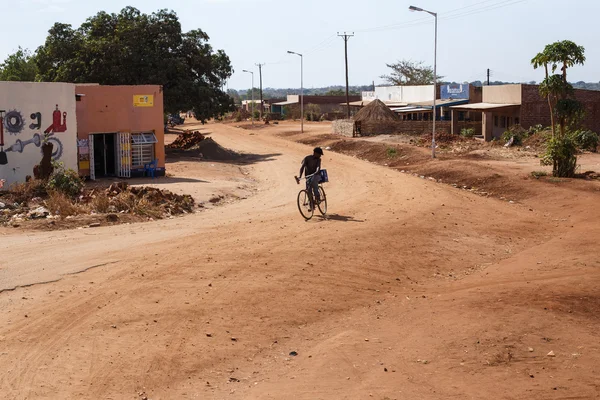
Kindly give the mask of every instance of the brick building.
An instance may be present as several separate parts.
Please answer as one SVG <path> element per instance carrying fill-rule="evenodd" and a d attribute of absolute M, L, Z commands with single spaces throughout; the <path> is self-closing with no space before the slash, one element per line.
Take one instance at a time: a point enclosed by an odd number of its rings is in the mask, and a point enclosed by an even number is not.
<path fill-rule="evenodd" d="M 482 112 L 482 132 L 486 142 L 499 137 L 511 126 L 519 125 L 526 129 L 539 124 L 546 126 L 551 126 L 550 112 L 547 99 L 540 96 L 538 85 L 515 84 L 511 85 L 483 86 L 482 102 L 455 106 L 451 107 L 454 122 L 459 120 L 453 116 L 465 111 Z M 600 131 L 600 91 L 596 91 L 577 89 L 574 97 L 581 102 L 586 110 L 586 114 L 583 123 L 583 127 L 599 133 Z M 453 122 L 451 131 L 455 134 L 459 133 L 458 124 Z"/>
<path fill-rule="evenodd" d="M 345 114 L 345 106 L 346 96 L 312 96 L 304 95 L 304 101 L 305 113 L 309 105 L 317 105 L 320 113 L 327 114 L 334 113 Z M 288 95 L 286 100 L 275 103 L 271 103 L 271 112 L 280 114 L 283 116 L 299 116 L 300 110 L 300 95 Z M 362 98 L 359 96 L 349 96 L 349 101 L 352 102 L 358 101 Z"/>

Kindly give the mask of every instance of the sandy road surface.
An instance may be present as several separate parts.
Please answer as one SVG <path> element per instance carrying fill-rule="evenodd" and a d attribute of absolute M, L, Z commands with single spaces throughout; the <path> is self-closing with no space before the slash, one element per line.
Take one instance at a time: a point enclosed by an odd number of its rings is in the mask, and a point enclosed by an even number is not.
<path fill-rule="evenodd" d="M 226 148 L 272 156 L 247 168 L 258 183 L 257 194 L 246 200 L 181 219 L 93 230 L 2 236 L 2 284 L 3 288 L 63 278 L 57 282 L 0 293 L 0 390 L 5 399 L 57 398 L 158 399 L 215 398 L 305 399 L 592 398 L 600 393 L 597 379 L 600 362 L 597 327 L 599 306 L 597 240 L 600 235 L 594 193 L 550 193 L 556 198 L 532 198 L 528 204 L 512 204 L 476 196 L 341 155 L 326 153 L 325 162 L 332 181 L 327 187 L 331 218 L 303 222 L 293 204 L 298 188 L 292 178 L 308 148 L 259 131 L 255 134 L 227 126 L 212 125 L 213 137 Z M 92 266 L 108 263 L 79 274 L 67 275 Z"/>

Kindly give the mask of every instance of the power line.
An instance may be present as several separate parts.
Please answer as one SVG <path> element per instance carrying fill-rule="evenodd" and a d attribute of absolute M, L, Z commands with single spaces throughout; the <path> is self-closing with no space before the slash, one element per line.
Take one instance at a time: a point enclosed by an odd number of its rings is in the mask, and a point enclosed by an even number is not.
<path fill-rule="evenodd" d="M 443 21 L 459 18 L 505 7 L 524 2 L 530 0 L 486 0 L 471 5 L 462 7 L 443 13 L 439 13 L 439 19 Z M 390 30 L 402 29 L 407 28 L 430 24 L 431 18 L 421 18 L 404 22 L 360 30 L 355 31 L 358 32 L 382 32 Z M 483 6 L 481 7 L 469 10 L 469 8 L 473 8 L 478 6 Z"/>

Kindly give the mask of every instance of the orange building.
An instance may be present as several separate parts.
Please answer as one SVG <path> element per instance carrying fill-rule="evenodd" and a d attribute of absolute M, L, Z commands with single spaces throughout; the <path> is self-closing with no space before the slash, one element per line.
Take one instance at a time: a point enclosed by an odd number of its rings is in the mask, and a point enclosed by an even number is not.
<path fill-rule="evenodd" d="M 76 85 L 76 102 L 78 161 L 80 175 L 94 179 L 104 177 L 131 177 L 144 176 L 144 166 L 154 161 L 157 163 L 156 176 L 164 176 L 165 172 L 163 97 L 162 87 L 157 85 L 121 86 L 84 85 Z"/>

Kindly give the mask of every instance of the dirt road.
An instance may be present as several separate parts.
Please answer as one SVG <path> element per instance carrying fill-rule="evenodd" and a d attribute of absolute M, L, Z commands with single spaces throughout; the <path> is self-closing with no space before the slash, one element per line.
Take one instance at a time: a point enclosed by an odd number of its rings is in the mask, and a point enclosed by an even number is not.
<path fill-rule="evenodd" d="M 387 399 L 494 398 L 499 399 L 594 398 L 600 395 L 597 377 L 600 369 L 598 273 L 597 241 L 600 235 L 596 193 L 538 186 L 535 196 L 514 204 L 461 191 L 328 151 L 324 160 L 332 182 L 327 187 L 331 217 L 304 222 L 294 207 L 298 187 L 292 178 L 310 148 L 275 136 L 278 131 L 247 131 L 224 125 L 209 125 L 214 139 L 224 147 L 264 156 L 262 161 L 244 167 L 257 182 L 256 194 L 248 199 L 184 218 L 133 225 L 50 233 L 5 234 L 0 244 L 2 288 L 55 281 L 0 293 L 0 390 L 3 398 L 213 399 Z"/>

